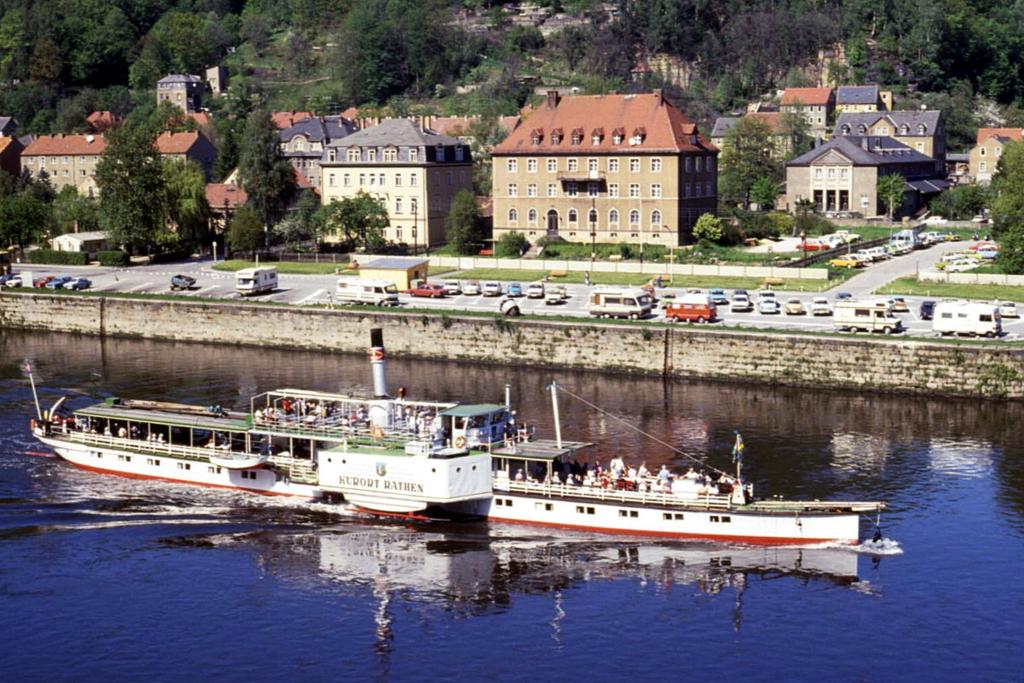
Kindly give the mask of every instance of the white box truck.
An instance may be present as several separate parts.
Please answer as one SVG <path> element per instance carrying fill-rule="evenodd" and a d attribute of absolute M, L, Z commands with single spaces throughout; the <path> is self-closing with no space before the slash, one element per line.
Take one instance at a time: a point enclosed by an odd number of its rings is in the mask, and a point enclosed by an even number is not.
<path fill-rule="evenodd" d="M 843 300 L 836 303 L 833 309 L 833 324 L 835 329 L 842 332 L 848 331 L 881 332 L 885 334 L 890 334 L 903 331 L 903 325 L 901 320 L 893 314 L 892 307 L 887 301 L 865 301 Z"/>
<path fill-rule="evenodd" d="M 613 317 L 639 319 L 648 317 L 651 313 L 653 306 L 653 300 L 647 292 L 639 288 L 625 288 L 605 286 L 597 286 L 592 291 L 589 302 L 589 313 L 593 316 L 609 318 Z"/>
<path fill-rule="evenodd" d="M 964 301 L 951 301 L 940 303 L 936 305 L 933 316 L 933 330 L 945 336 L 954 334 L 961 335 L 995 337 L 999 336 L 1002 332 L 1001 323 L 1001 315 L 997 305 Z"/>
<path fill-rule="evenodd" d="M 255 295 L 274 291 L 278 285 L 278 274 L 275 268 L 250 268 L 236 271 L 236 292 L 242 296 Z"/>
<path fill-rule="evenodd" d="M 352 303 L 382 306 L 397 306 L 399 302 L 397 286 L 389 280 L 373 279 L 363 279 L 356 277 L 343 277 L 338 279 L 336 287 L 335 299 L 339 304 Z"/>

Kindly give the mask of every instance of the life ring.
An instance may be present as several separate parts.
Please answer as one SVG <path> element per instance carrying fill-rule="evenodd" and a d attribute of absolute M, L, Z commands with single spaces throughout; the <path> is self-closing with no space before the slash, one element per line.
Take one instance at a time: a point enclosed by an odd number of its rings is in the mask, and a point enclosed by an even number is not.
<path fill-rule="evenodd" d="M 458 436 L 454 441 L 454 446 L 457 448 L 462 448 L 466 446 L 467 441 L 465 436 Z"/>

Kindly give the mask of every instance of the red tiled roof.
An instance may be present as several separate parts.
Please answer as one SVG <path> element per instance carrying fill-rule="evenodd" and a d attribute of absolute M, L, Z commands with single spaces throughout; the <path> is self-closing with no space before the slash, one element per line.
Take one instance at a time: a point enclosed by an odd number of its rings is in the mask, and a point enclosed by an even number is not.
<path fill-rule="evenodd" d="M 1022 129 L 1018 128 L 979 128 L 977 134 L 976 144 L 981 144 L 991 137 L 1002 137 L 1009 138 L 1016 141 L 1021 141 L 1022 137 Z"/>
<path fill-rule="evenodd" d="M 102 132 L 108 129 L 118 126 L 122 123 L 121 117 L 115 115 L 110 111 L 104 110 L 102 111 L 94 111 L 86 117 L 86 123 L 94 130 L 98 132 Z"/>
<path fill-rule="evenodd" d="M 500 116 L 498 120 L 498 126 L 507 133 L 510 133 L 518 127 L 521 121 L 521 117 L 517 115 L 512 115 L 508 116 Z"/>
<path fill-rule="evenodd" d="M 471 117 L 434 117 L 429 120 L 431 130 L 443 135 L 455 136 L 460 135 L 464 135 L 468 132 L 470 125 L 476 120 Z"/>
<path fill-rule="evenodd" d="M 4 137 L 0 137 L 0 155 L 4 152 L 8 146 L 13 144 L 16 140 L 16 138 Z"/>
<path fill-rule="evenodd" d="M 164 132 L 159 135 L 156 140 L 155 145 L 160 154 L 187 154 L 190 149 L 194 146 L 199 139 L 201 133 L 195 132 L 184 132 L 178 133 Z"/>
<path fill-rule="evenodd" d="M 35 138 L 23 151 L 22 156 L 26 156 L 99 155 L 105 150 L 106 144 L 103 135 L 56 135 L 50 136 L 42 135 Z"/>
<path fill-rule="evenodd" d="M 210 117 L 208 113 L 202 112 L 192 112 L 185 115 L 198 123 L 196 124 L 202 127 L 210 125 Z"/>
<path fill-rule="evenodd" d="M 296 186 L 300 189 L 308 189 L 318 196 L 320 196 L 320 192 L 318 188 L 313 185 L 306 175 L 299 170 L 293 167 L 293 180 Z"/>
<path fill-rule="evenodd" d="M 699 134 L 696 126 L 678 109 L 656 92 L 651 94 L 622 95 L 574 96 L 560 98 L 555 106 L 541 105 L 494 150 L 494 154 L 535 152 L 542 153 L 585 154 L 590 152 L 671 151 L 718 151 L 713 145 Z M 571 145 L 571 138 L 564 135 L 564 131 L 578 129 L 592 130 L 596 127 L 614 131 L 623 130 L 643 136 L 639 144 L 630 144 L 630 139 L 624 137 L 618 145 L 613 142 L 615 134 L 602 137 L 597 145 L 593 144 L 589 136 L 585 136 L 579 145 Z M 538 146 L 532 143 L 532 132 L 539 129 L 543 132 Z M 551 132 L 563 131 L 559 144 L 552 144 Z"/>
<path fill-rule="evenodd" d="M 248 198 L 244 189 L 232 183 L 211 183 L 206 185 L 205 193 L 207 201 L 211 208 L 215 210 L 227 206 L 230 210 L 246 203 Z"/>
<path fill-rule="evenodd" d="M 784 91 L 781 102 L 782 106 L 801 104 L 811 106 L 824 105 L 828 104 L 832 94 L 832 89 L 827 87 L 823 88 L 788 88 Z"/>
<path fill-rule="evenodd" d="M 345 119 L 353 121 L 358 117 L 358 108 L 353 106 L 348 108 L 342 112 L 341 112 L 340 116 Z"/>
<path fill-rule="evenodd" d="M 307 119 L 313 118 L 312 112 L 298 111 L 285 111 L 283 112 L 271 112 L 271 120 L 278 129 L 283 130 L 289 128 L 297 123 Z"/>
<path fill-rule="evenodd" d="M 759 121 L 767 126 L 772 132 L 776 134 L 780 133 L 782 126 L 782 112 L 751 112 L 744 115 L 748 118 L 751 118 Z"/>

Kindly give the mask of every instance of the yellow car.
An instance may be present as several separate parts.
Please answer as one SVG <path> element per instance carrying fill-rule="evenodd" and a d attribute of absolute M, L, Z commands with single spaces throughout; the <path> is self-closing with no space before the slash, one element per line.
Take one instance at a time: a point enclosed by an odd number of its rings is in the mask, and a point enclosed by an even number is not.
<path fill-rule="evenodd" d="M 849 257 L 838 257 L 828 261 L 828 266 L 835 268 L 858 268 L 863 266 L 863 264 L 860 260 Z"/>

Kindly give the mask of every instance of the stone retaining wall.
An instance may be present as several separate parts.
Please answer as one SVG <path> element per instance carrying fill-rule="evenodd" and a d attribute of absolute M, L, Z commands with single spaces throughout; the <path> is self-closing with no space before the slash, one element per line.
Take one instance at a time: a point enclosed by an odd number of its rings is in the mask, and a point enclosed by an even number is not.
<path fill-rule="evenodd" d="M 52 331 L 358 353 L 367 347 L 370 327 L 383 327 L 389 353 L 414 357 L 636 373 L 669 377 L 844 388 L 868 391 L 1024 399 L 1024 351 L 1012 348 L 934 343 L 906 339 L 850 338 L 711 330 L 697 328 L 533 321 L 380 311 L 344 311 L 280 306 L 233 304 L 198 301 L 153 301 L 108 297 L 5 293 L 0 296 L 0 325 Z"/>

